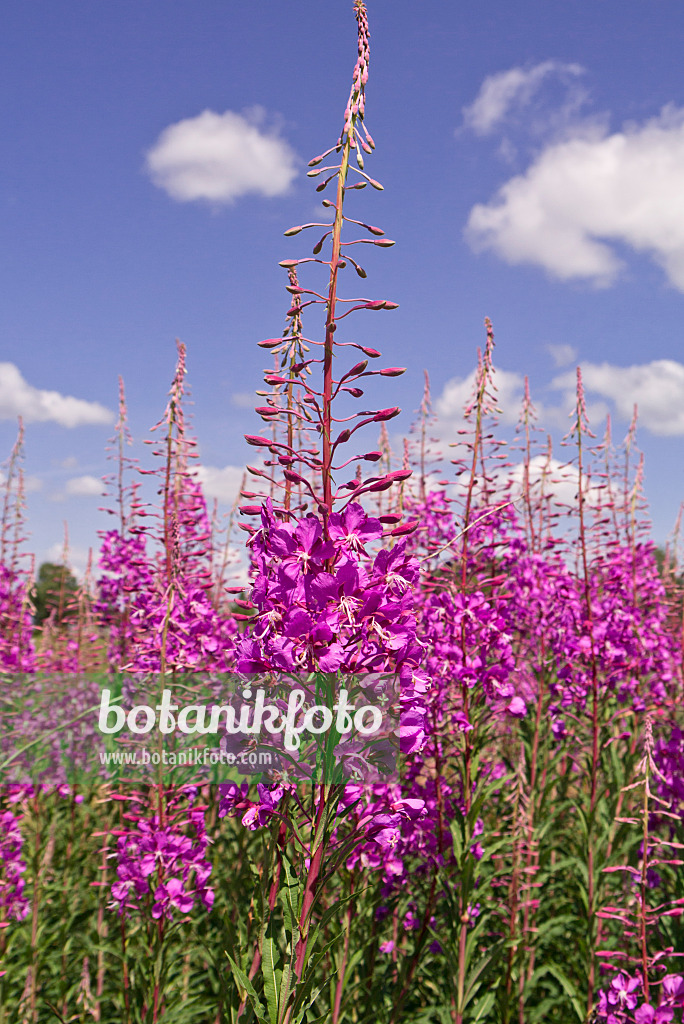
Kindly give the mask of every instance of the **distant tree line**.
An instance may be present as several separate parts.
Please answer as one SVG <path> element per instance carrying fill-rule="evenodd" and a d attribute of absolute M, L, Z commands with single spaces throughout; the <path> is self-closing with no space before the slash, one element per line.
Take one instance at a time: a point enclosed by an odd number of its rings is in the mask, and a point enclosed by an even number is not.
<path fill-rule="evenodd" d="M 64 622 L 75 613 L 79 588 L 79 584 L 71 570 L 65 565 L 46 561 L 40 565 L 35 583 L 31 593 L 31 598 L 34 608 L 34 624 L 39 626 L 52 615 L 56 624 Z"/>

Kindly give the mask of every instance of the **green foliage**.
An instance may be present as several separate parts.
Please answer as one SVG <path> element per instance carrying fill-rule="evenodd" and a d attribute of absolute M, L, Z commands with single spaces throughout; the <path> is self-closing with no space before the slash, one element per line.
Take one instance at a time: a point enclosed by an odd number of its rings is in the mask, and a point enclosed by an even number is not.
<path fill-rule="evenodd" d="M 339 853 L 357 843 L 350 815 L 337 812 L 340 787 L 328 787 L 324 813 L 316 814 L 320 794 L 304 789 L 283 804 L 269 829 L 250 831 L 236 818 L 218 818 L 216 792 L 204 792 L 216 889 L 214 910 L 179 917 L 160 932 L 158 923 L 138 914 L 122 919 L 110 903 L 116 865 L 111 857 L 127 808 L 96 783 L 82 790 L 83 801 L 43 791 L 10 807 L 21 813 L 28 917 L 0 930 L 0 1023 L 103 1020 L 134 1024 L 306 1024 L 318 1020 L 349 1024 L 517 1023 L 522 1004 L 525 1023 L 585 1021 L 591 962 L 599 949 L 637 950 L 619 921 L 599 919 L 599 909 L 631 900 L 629 875 L 605 868 L 640 865 L 639 788 L 631 788 L 641 754 L 634 719 L 607 699 L 601 713 L 597 800 L 590 810 L 590 720 L 578 720 L 573 738 L 557 742 L 536 730 L 532 714 L 504 735 L 488 726 L 484 709 L 474 709 L 473 769 L 496 756 L 505 770 L 494 777 L 478 769 L 470 805 L 443 823 L 449 846 L 439 862 L 416 860 L 408 865 L 412 885 L 384 894 L 377 872 L 348 871 Z M 682 890 L 681 866 L 662 866 L 653 904 L 675 898 Z M 662 919 L 657 937 L 661 947 L 684 953 L 682 921 L 675 916 Z M 455 781 L 462 768 L 462 749 L 456 743 L 442 769 Z M 305 908 L 312 855 L 323 851 L 312 902 Z M 420 926 L 407 931 L 402 923 L 411 908 Z M 684 841 L 681 827 L 673 825 L 674 841 Z M 150 993 L 161 993 L 155 1017 Z"/>
<path fill-rule="evenodd" d="M 38 627 L 53 614 L 55 623 L 60 624 L 75 614 L 76 599 L 79 591 L 79 584 L 71 571 L 67 566 L 50 562 L 40 564 L 35 584 L 31 592 L 31 598 L 34 608 L 34 622 Z"/>

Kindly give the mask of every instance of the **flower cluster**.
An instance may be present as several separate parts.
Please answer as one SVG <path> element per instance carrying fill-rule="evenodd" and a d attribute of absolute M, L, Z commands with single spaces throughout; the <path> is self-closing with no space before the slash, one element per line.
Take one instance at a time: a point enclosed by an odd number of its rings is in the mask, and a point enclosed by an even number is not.
<path fill-rule="evenodd" d="M 0 563 L 0 672 L 27 673 L 35 670 L 35 653 L 33 641 L 33 624 L 29 602 L 25 575 L 12 570 L 9 566 Z"/>
<path fill-rule="evenodd" d="M 10 920 L 22 921 L 27 915 L 29 907 L 27 899 L 23 895 L 25 885 L 23 876 L 26 866 L 21 856 L 23 842 L 18 819 L 10 810 L 0 812 L 0 928 Z"/>
<path fill-rule="evenodd" d="M 663 977 L 659 985 L 659 1000 L 657 1006 L 641 1000 L 643 980 L 640 974 L 632 976 L 621 970 L 611 981 L 609 986 L 600 993 L 597 1011 L 598 1019 L 609 1024 L 663 1024 L 676 1020 L 682 1021 L 681 1011 L 684 1006 L 684 979 L 681 975 L 668 974 Z M 680 1011 L 676 1017 L 676 1010 Z"/>
<path fill-rule="evenodd" d="M 661 736 L 656 743 L 654 753 L 654 759 L 658 770 L 655 781 L 655 786 L 658 796 L 669 808 L 670 812 L 677 815 L 684 821 L 684 730 L 674 724 L 667 737 Z"/>
<path fill-rule="evenodd" d="M 262 513 L 262 528 L 253 536 L 254 583 L 251 597 L 257 613 L 248 632 L 236 640 L 238 672 L 272 671 L 377 672 L 397 671 L 402 683 L 402 747 L 415 747 L 422 741 L 420 693 L 425 687 L 423 677 L 417 672 L 422 646 L 417 637 L 412 592 L 420 574 L 417 561 L 406 552 L 406 540 L 400 540 L 391 547 L 368 552 L 367 545 L 383 536 L 383 522 L 367 515 L 358 503 L 351 503 L 343 512 L 330 514 L 325 534 L 323 523 L 312 514 L 290 523 L 278 517 L 268 501 Z"/>
<path fill-rule="evenodd" d="M 294 788 L 290 785 L 279 784 L 274 786 L 269 786 L 259 783 L 257 787 L 257 797 L 256 801 L 249 799 L 249 783 L 244 783 L 239 786 L 235 783 L 227 783 L 219 785 L 219 819 L 228 816 L 234 817 L 241 813 L 241 824 L 252 831 L 269 823 L 273 816 L 273 812 L 281 802 L 285 793 Z"/>
<path fill-rule="evenodd" d="M 112 905 L 117 907 L 119 914 L 148 909 L 153 919 L 172 919 L 175 910 L 186 916 L 192 911 L 197 899 L 208 911 L 213 906 L 214 890 L 206 884 L 213 868 L 205 858 L 209 840 L 205 831 L 204 812 L 196 807 L 188 812 L 187 821 L 177 820 L 170 824 L 163 825 L 156 814 L 149 818 L 140 817 L 135 828 L 119 836 L 115 855 L 118 880 L 111 887 Z"/>
<path fill-rule="evenodd" d="M 106 574 L 99 582 L 101 619 L 109 626 L 109 658 L 112 663 L 133 672 L 159 671 L 163 652 L 166 665 L 184 671 L 213 669 L 224 672 L 232 667 L 233 640 L 237 629 L 234 618 L 221 613 L 215 606 L 210 591 L 212 584 L 208 549 L 209 527 L 205 501 L 198 484 L 190 478 L 185 480 L 183 496 L 177 499 L 174 522 L 172 557 L 168 561 L 161 551 L 156 558 L 147 554 L 147 536 L 141 527 L 123 537 L 118 530 L 107 531 L 102 537 L 100 567 Z"/>

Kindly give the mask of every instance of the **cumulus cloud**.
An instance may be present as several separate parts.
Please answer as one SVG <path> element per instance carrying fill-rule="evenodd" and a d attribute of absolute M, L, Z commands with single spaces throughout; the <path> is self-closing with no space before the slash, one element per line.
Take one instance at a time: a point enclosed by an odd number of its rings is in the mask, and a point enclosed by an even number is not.
<path fill-rule="evenodd" d="M 182 120 L 165 128 L 146 156 L 146 168 L 153 182 L 177 201 L 205 200 L 215 204 L 229 204 L 249 192 L 271 197 L 285 195 L 296 175 L 297 156 L 286 141 L 280 137 L 277 130 L 264 127 L 264 112 L 256 109 L 243 115 L 229 110 L 221 114 L 207 109 L 195 117 Z"/>
<path fill-rule="evenodd" d="M 573 465 L 565 464 L 554 458 L 538 454 L 531 459 L 528 469 L 528 477 L 531 496 L 537 500 L 543 496 L 550 496 L 555 503 L 574 508 L 578 497 L 580 476 L 578 469 Z M 519 463 L 502 472 L 512 483 L 512 494 L 515 498 L 522 496 L 525 474 L 524 463 Z M 582 480 L 584 497 L 588 505 L 592 506 L 600 504 L 601 496 L 600 488 L 590 486 L 589 478 L 583 475 Z"/>
<path fill-rule="evenodd" d="M 555 60 L 547 60 L 529 68 L 517 67 L 490 75 L 484 81 L 474 102 L 463 109 L 464 125 L 470 128 L 477 134 L 483 136 L 490 134 L 503 123 L 512 109 L 527 106 L 545 81 L 550 77 L 560 78 L 567 82 L 583 74 L 584 70 L 580 65 L 563 63 Z M 574 109 L 582 99 L 573 92 L 568 104 Z"/>
<path fill-rule="evenodd" d="M 432 407 L 435 419 L 429 430 L 430 440 L 426 454 L 428 461 L 435 458 L 453 458 L 454 452 L 451 446 L 464 440 L 463 431 L 470 432 L 464 417 L 464 408 L 473 402 L 477 371 L 473 370 L 466 377 L 455 377 L 447 380 L 439 394 L 433 399 Z M 515 425 L 518 421 L 524 393 L 524 378 L 520 374 L 494 367 L 493 382 L 496 389 L 496 399 L 499 412 L 494 414 L 501 425 Z M 395 449 L 399 450 L 403 441 L 398 435 L 395 440 Z"/>
<path fill-rule="evenodd" d="M 576 362 L 577 358 L 577 351 L 575 347 L 566 343 L 550 343 L 545 347 L 554 360 L 556 367 L 563 367 Z"/>
<path fill-rule="evenodd" d="M 67 480 L 64 491 L 67 496 L 101 496 L 103 493 L 103 483 L 101 479 L 91 475 L 83 475 Z"/>
<path fill-rule="evenodd" d="M 99 403 L 62 395 L 58 391 L 43 390 L 30 385 L 23 377 L 17 366 L 8 362 L 1 362 L 0 367 L 0 419 L 14 419 L 21 415 L 25 423 L 36 422 L 54 422 L 61 426 L 71 428 L 83 425 L 90 425 L 110 423 L 114 418 L 113 413 Z"/>
<path fill-rule="evenodd" d="M 579 471 L 575 466 L 561 462 L 555 458 L 539 454 L 530 460 L 528 471 L 529 492 L 533 503 L 548 501 L 552 504 L 572 508 L 576 508 L 579 489 Z M 521 462 L 499 468 L 490 465 L 491 478 L 495 481 L 497 493 L 504 495 L 504 488 L 509 488 L 506 500 L 512 500 L 517 507 L 523 495 L 525 475 L 525 465 Z M 601 489 L 591 485 L 589 476 L 582 474 L 582 485 L 584 500 L 590 506 L 599 506 L 602 496 Z M 465 472 L 447 489 L 451 497 L 462 498 L 469 489 L 470 481 L 470 472 Z M 478 479 L 475 485 L 475 495 L 479 493 L 482 481 Z"/>
<path fill-rule="evenodd" d="M 524 173 L 509 179 L 489 202 L 472 207 L 465 234 L 475 250 L 491 250 L 509 263 L 538 265 L 560 280 L 585 279 L 603 287 L 613 283 L 624 266 L 611 243 L 622 244 L 652 257 L 663 269 L 672 285 L 684 292 L 684 191 L 681 184 L 684 161 L 684 109 L 666 106 L 659 116 L 640 124 L 630 124 L 612 135 L 597 127 L 546 146 Z"/>
<path fill-rule="evenodd" d="M 611 401 L 618 416 L 624 420 L 631 420 L 635 403 L 638 408 L 638 423 L 657 436 L 674 436 L 684 434 L 684 365 L 671 359 L 659 359 L 646 364 L 621 367 L 606 363 L 598 364 L 582 363 L 582 373 L 585 392 Z M 553 379 L 552 387 L 570 392 L 575 387 L 575 372 L 566 372 Z"/>
<path fill-rule="evenodd" d="M 200 483 L 207 498 L 215 498 L 227 505 L 232 505 L 238 496 L 245 469 L 241 467 L 229 465 L 221 468 L 210 466 L 199 466 L 196 471 Z"/>
<path fill-rule="evenodd" d="M 473 370 L 466 378 L 453 378 L 446 382 L 441 393 L 434 403 L 434 409 L 440 423 L 463 419 L 464 406 L 471 401 L 474 391 L 477 371 Z M 497 402 L 501 412 L 498 419 L 505 424 L 514 424 L 518 421 L 524 386 L 524 378 L 518 373 L 495 368 L 493 379 L 497 392 Z"/>
<path fill-rule="evenodd" d="M 73 571 L 77 578 L 84 578 L 87 569 L 91 554 L 90 550 L 79 545 L 69 546 L 65 563 L 65 551 L 63 542 L 55 542 L 49 547 L 45 553 L 45 560 L 57 564 L 67 564 L 69 568 Z"/>
<path fill-rule="evenodd" d="M 25 494 L 39 492 L 43 486 L 43 481 L 38 477 L 33 475 L 23 476 L 23 489 Z M 8 482 L 8 476 L 0 469 L 0 487 L 5 487 Z M 18 481 L 16 474 L 13 478 L 11 490 L 15 494 Z"/>

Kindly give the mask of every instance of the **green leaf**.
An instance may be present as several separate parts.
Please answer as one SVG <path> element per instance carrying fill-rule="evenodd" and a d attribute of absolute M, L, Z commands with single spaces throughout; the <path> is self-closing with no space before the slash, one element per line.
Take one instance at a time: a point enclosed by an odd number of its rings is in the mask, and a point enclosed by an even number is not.
<path fill-rule="evenodd" d="M 240 997 L 244 998 L 243 992 L 248 996 L 251 1002 L 255 1013 L 260 1024 L 270 1024 L 264 1014 L 264 1008 L 250 980 L 245 972 L 241 969 L 230 955 L 226 954 L 231 965 L 232 970 L 235 977 L 241 990 Z"/>
<path fill-rule="evenodd" d="M 262 958 L 262 972 L 264 980 L 264 993 L 266 997 L 269 1015 L 272 1024 L 278 1024 L 279 1008 L 276 974 L 277 958 L 275 946 L 272 936 L 268 935 L 263 939 Z"/>
<path fill-rule="evenodd" d="M 584 1009 L 580 1001 L 580 992 L 578 986 L 570 981 L 560 968 L 550 963 L 546 968 L 548 973 L 554 977 L 560 984 L 571 1003 L 579 1021 L 582 1022 L 586 1019 Z"/>
<path fill-rule="evenodd" d="M 496 999 L 496 989 L 491 987 L 475 1005 L 472 1012 L 473 1014 L 472 1021 L 477 1022 L 483 1020 L 489 1012 L 493 1005 Z"/>
<path fill-rule="evenodd" d="M 291 964 L 286 963 L 280 976 L 279 995 L 279 1012 L 282 1013 L 287 1006 L 290 998 L 291 992 L 292 969 Z"/>

